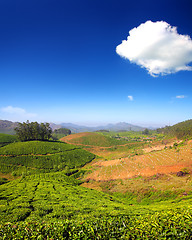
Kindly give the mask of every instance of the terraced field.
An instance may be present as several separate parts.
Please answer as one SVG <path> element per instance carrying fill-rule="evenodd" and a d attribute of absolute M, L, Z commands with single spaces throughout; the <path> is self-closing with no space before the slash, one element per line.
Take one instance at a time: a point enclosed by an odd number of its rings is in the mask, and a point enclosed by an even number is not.
<path fill-rule="evenodd" d="M 125 199 L 121 199 L 104 193 L 78 186 L 78 181 L 71 177 L 66 177 L 64 173 L 53 173 L 37 174 L 22 178 L 0 186 L 0 239 L 67 239 L 102 239 L 181 239 L 188 239 L 192 233 L 191 228 L 191 219 L 192 215 L 191 200 L 186 197 L 175 201 L 169 201 L 160 204 L 146 205 L 134 205 L 126 202 Z"/>
<path fill-rule="evenodd" d="M 72 169 L 80 167 L 91 161 L 95 158 L 95 155 L 84 150 L 76 146 L 67 144 L 62 142 L 50 142 L 32 141 L 27 142 L 21 142 L 11 143 L 8 145 L 0 148 L 0 172 L 5 174 L 10 173 L 20 176 L 24 174 L 24 175 L 28 175 L 32 173 L 48 172 L 53 171 L 63 170 L 66 168 Z"/>
<path fill-rule="evenodd" d="M 92 179 L 98 181 L 106 181 L 120 179 L 126 179 L 138 176 L 152 176 L 156 174 L 160 173 L 164 174 L 175 173 L 185 168 L 192 169 L 192 143 L 179 147 L 170 149 L 165 149 L 158 151 L 154 151 L 140 155 L 130 156 L 129 154 L 127 157 L 111 160 L 105 161 L 101 160 L 97 162 L 92 164 L 93 172 L 87 176 L 87 179 Z"/>
<path fill-rule="evenodd" d="M 39 220 L 43 219 L 50 220 L 68 218 L 76 218 L 78 214 L 82 219 L 84 214 L 85 215 L 89 213 L 98 215 L 101 210 L 103 214 L 109 214 L 111 210 L 115 215 L 116 209 L 125 210 L 125 206 L 112 199 L 112 197 L 106 195 L 95 191 L 78 186 L 79 182 L 72 177 L 68 177 L 63 173 L 59 173 L 48 173 L 29 176 L 16 180 L 5 185 L 0 186 L 0 221 L 6 222 L 7 221 L 22 221 L 26 219 L 31 220 Z"/>

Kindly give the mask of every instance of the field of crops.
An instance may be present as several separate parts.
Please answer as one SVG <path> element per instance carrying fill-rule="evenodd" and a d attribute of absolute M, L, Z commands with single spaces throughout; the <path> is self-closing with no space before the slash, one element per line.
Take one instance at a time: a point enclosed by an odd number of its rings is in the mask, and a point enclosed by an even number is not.
<path fill-rule="evenodd" d="M 191 227 L 192 222 L 191 221 L 192 215 L 191 208 L 186 208 L 183 212 L 180 210 L 171 210 L 158 213 L 158 212 L 153 215 L 149 214 L 143 216 L 131 217 L 127 216 L 111 217 L 90 218 L 84 221 L 76 221 L 65 219 L 63 221 L 53 222 L 32 222 L 28 221 L 17 224 L 9 223 L 0 226 L 0 236 L 3 239 L 25 239 L 49 239 L 98 239 L 104 240 L 113 239 L 184 239 L 186 240 L 191 239 L 192 232 Z"/>
<path fill-rule="evenodd" d="M 54 171 L 65 169 L 66 167 L 71 168 L 75 168 L 80 167 L 84 165 L 94 159 L 95 155 L 84 150 L 78 147 L 67 144 L 60 142 L 49 142 L 32 141 L 28 142 L 20 142 L 12 143 L 6 146 L 0 148 L 0 171 L 3 173 L 15 172 L 13 174 L 20 175 L 23 173 L 27 174 L 30 173 L 34 173 Z"/>
<path fill-rule="evenodd" d="M 11 219 L 14 221 L 24 220 L 27 218 L 32 220 L 36 219 L 58 219 L 71 218 L 83 215 L 94 211 L 109 213 L 109 209 L 115 211 L 115 207 L 120 208 L 123 212 L 124 208 L 117 202 L 114 203 L 110 201 L 110 197 L 98 192 L 77 186 L 78 182 L 72 177 L 68 177 L 64 174 L 60 173 L 48 173 L 44 174 L 34 175 L 24 178 L 0 186 L 0 195 L 1 221 L 8 221 Z"/>
<path fill-rule="evenodd" d="M 95 167 L 95 171 L 86 178 L 103 181 L 109 180 L 122 179 L 126 179 L 137 176 L 152 176 L 159 173 L 163 173 L 167 174 L 171 173 L 175 173 L 185 168 L 192 168 L 192 143 L 179 147 L 164 149 L 160 151 L 153 151 L 149 153 L 138 155 L 133 156 L 129 155 L 126 157 L 113 160 L 105 161 L 98 161 L 91 166 Z"/>
<path fill-rule="evenodd" d="M 7 134 L 0 133 L 0 147 L 1 147 L 13 142 L 17 142 L 18 140 L 16 136 Z"/>
<path fill-rule="evenodd" d="M 79 133 L 77 134 L 73 134 L 69 136 L 67 136 L 61 139 L 63 141 L 65 141 L 72 144 L 88 146 L 108 147 L 110 147 L 118 145 L 123 145 L 127 144 L 127 141 L 125 140 L 119 140 L 110 136 L 105 136 L 101 134 L 97 133 Z"/>
<path fill-rule="evenodd" d="M 192 214 L 191 201 L 186 199 L 179 203 L 168 202 L 156 205 L 139 205 L 134 206 L 130 205 L 118 198 L 93 190 L 84 188 L 78 185 L 78 181 L 72 177 L 68 177 L 62 173 L 44 173 L 46 174 L 33 175 L 4 184 L 0 186 L 0 216 L 1 220 L 0 231 L 0 239 L 22 239 L 22 238 L 33 239 L 122 239 L 190 239 L 192 219 Z"/>
<path fill-rule="evenodd" d="M 167 148 L 160 151 L 153 151 L 144 154 L 139 152 L 143 143 L 138 141 L 125 146 L 116 145 L 120 140 L 100 134 L 93 135 L 85 133 L 81 137 L 82 144 L 87 145 L 95 143 L 99 149 L 98 142 L 102 139 L 100 144 L 112 152 L 119 153 L 123 150 L 124 157 L 111 160 L 100 158 L 95 159 L 95 155 L 84 150 L 80 147 L 61 142 L 41 142 L 37 141 L 23 142 L 14 142 L 0 148 L 0 172 L 17 175 L 17 179 L 10 181 L 4 178 L 0 179 L 0 239 L 102 239 L 191 239 L 192 231 L 192 209 L 191 174 L 187 175 L 181 178 L 170 174 L 171 170 L 179 171 L 185 168 L 186 173 L 192 166 L 191 156 L 192 143 Z M 87 171 L 91 172 L 85 178 L 84 184 L 79 178 Z M 90 189 L 96 182 L 101 191 Z M 168 173 L 167 175 L 160 174 L 164 171 Z"/>

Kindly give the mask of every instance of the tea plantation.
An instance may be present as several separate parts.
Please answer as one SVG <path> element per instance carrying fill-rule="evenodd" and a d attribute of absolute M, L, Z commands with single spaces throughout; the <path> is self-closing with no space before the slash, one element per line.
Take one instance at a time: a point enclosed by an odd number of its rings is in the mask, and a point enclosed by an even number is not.
<path fill-rule="evenodd" d="M 95 190 L 88 189 L 78 186 L 78 181 L 71 176 L 67 176 L 61 172 L 49 173 L 31 175 L 8 183 L 0 186 L 0 218 L 1 222 L 0 231 L 0 238 L 3 239 L 95 239 L 175 239 L 190 239 L 191 234 L 192 214 L 191 201 L 186 199 L 178 203 L 167 202 L 156 205 L 140 205 L 132 206 L 119 199 Z"/>
<path fill-rule="evenodd" d="M 5 174 L 10 173 L 16 175 L 17 179 L 8 182 L 4 181 L 0 186 L 0 239 L 103 239 L 192 239 L 192 209 L 191 205 L 192 201 L 190 195 L 179 197 L 174 200 L 171 198 L 166 201 L 149 203 L 145 204 L 141 203 L 136 203 L 124 198 L 90 189 L 80 186 L 81 181 L 77 179 L 84 172 L 80 168 L 95 158 L 95 155 L 88 152 L 78 147 L 59 142 L 46 142 L 33 141 L 29 142 L 15 142 L 0 148 L 0 172 Z"/>
<path fill-rule="evenodd" d="M 49 142 L 33 141 L 28 142 L 20 142 L 12 143 L 6 146 L 0 148 L 0 172 L 5 173 L 14 172 L 15 175 L 18 175 L 34 173 L 56 171 L 61 170 L 66 168 L 66 167 L 70 169 L 80 167 L 91 161 L 95 158 L 95 155 L 84 150 L 78 147 L 67 144 L 60 142 Z"/>
<path fill-rule="evenodd" d="M 0 133 L 0 147 L 1 147 L 13 142 L 17 142 L 18 141 L 16 136 L 2 133 Z"/>

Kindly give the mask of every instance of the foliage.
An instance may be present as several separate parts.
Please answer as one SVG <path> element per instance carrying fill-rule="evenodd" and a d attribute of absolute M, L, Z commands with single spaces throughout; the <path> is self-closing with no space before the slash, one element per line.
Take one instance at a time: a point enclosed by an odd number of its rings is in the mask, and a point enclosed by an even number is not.
<path fill-rule="evenodd" d="M 6 134 L 0 133 L 0 143 L 9 143 L 16 142 L 17 141 L 17 137 L 13 135 Z"/>
<path fill-rule="evenodd" d="M 150 133 L 149 129 L 146 128 L 143 132 L 142 130 L 142 134 L 145 135 L 149 135 Z"/>
<path fill-rule="evenodd" d="M 17 142 L 18 140 L 16 136 L 8 134 L 0 133 L 0 147 L 1 147 L 13 142 Z"/>
<path fill-rule="evenodd" d="M 66 128 L 58 128 L 60 129 L 55 129 L 53 132 L 52 137 L 54 140 L 58 140 L 61 139 L 61 138 L 71 134 L 71 130 Z"/>
<path fill-rule="evenodd" d="M 30 124 L 28 120 L 25 124 L 25 122 L 21 123 L 18 123 L 18 127 L 15 128 L 15 130 L 19 140 L 22 141 L 39 140 L 49 140 L 51 136 L 52 132 L 52 130 L 50 127 L 49 123 L 42 123 L 40 124 L 36 122 L 31 122 Z"/>
<path fill-rule="evenodd" d="M 12 172 L 17 175 L 21 175 L 23 171 L 26 174 L 37 172 L 45 172 L 56 171 L 64 169 L 67 167 L 70 168 L 74 168 L 83 166 L 95 158 L 95 155 L 84 150 L 78 147 L 61 142 L 50 142 L 32 141 L 27 142 L 22 142 L 12 143 L 4 147 L 0 148 L 0 171 L 5 173 Z"/>
<path fill-rule="evenodd" d="M 104 240 L 113 239 L 174 239 L 191 239 L 192 232 L 191 227 L 192 222 L 191 220 L 192 216 L 191 209 L 186 208 L 183 213 L 181 210 L 172 210 L 160 212 L 153 214 L 149 214 L 142 216 L 138 216 L 132 217 L 126 216 L 110 217 L 112 216 L 90 219 L 83 221 L 74 221 L 66 219 L 62 221 L 52 222 L 44 222 L 28 221 L 23 223 L 15 224 L 12 223 L 2 224 L 0 230 L 0 236 L 4 239 L 50 239 L 65 239 L 69 240 L 82 239 L 100 239 Z"/>
<path fill-rule="evenodd" d="M 68 177 L 62 173 L 48 173 L 44 174 L 38 174 L 13 181 L 0 186 L 0 216 L 1 220 L 0 231 L 0 238 L 3 239 L 103 239 L 190 239 L 192 232 L 191 228 L 192 222 L 192 213 L 191 202 L 187 199 L 180 203 L 159 203 L 155 206 L 132 206 L 115 197 L 89 189 L 78 186 L 78 182 L 72 176 Z"/>
<path fill-rule="evenodd" d="M 33 141 L 29 141 L 27 142 L 20 142 L 12 143 L 4 147 L 0 148 L 0 155 L 15 155 L 13 156 L 22 155 L 43 155 L 57 153 L 75 149 L 79 148 L 72 145 L 61 142 L 51 142 Z"/>
<path fill-rule="evenodd" d="M 36 174 L 19 179 L 0 186 L 0 220 L 4 222 L 10 219 L 15 222 L 27 219 L 36 220 L 53 220 L 69 218 L 86 217 L 88 213 L 89 216 L 100 215 L 101 213 L 105 215 L 111 214 L 114 215 L 118 214 L 120 210 L 124 212 L 125 207 L 122 203 L 103 193 L 88 189 L 78 186 L 79 182 L 72 176 L 67 176 L 61 172 L 56 173 Z"/>
<path fill-rule="evenodd" d="M 70 135 L 71 134 L 71 130 L 66 128 L 61 128 L 54 130 L 54 133 L 57 134 Z"/>
<path fill-rule="evenodd" d="M 159 130 L 157 131 L 163 133 L 172 137 L 177 137 L 179 139 L 184 139 L 191 138 L 192 136 L 192 120 L 186 120 L 188 121 L 181 122 L 172 126 L 167 126 L 164 128 L 157 129 Z"/>
<path fill-rule="evenodd" d="M 149 130 L 149 134 L 149 135 L 146 135 L 145 136 L 144 131 L 125 131 L 115 132 L 111 131 L 107 133 L 108 132 L 102 132 L 102 135 L 115 138 L 120 137 L 118 138 L 122 140 L 126 140 L 130 142 L 135 141 L 144 141 L 145 139 L 149 140 L 149 136 L 150 135 L 150 137 L 156 140 L 159 140 L 163 138 L 164 137 L 163 134 L 157 133 L 157 131 L 153 130 Z"/>
<path fill-rule="evenodd" d="M 7 183 L 9 181 L 5 178 L 0 178 L 0 185 Z"/>
<path fill-rule="evenodd" d="M 71 142 L 69 143 L 78 144 L 92 146 L 107 147 L 111 147 L 117 145 L 122 145 L 127 143 L 127 141 L 123 140 L 119 140 L 115 138 L 102 135 L 103 134 L 95 133 L 87 133 L 87 134 L 82 136 L 78 134 L 77 135 L 76 134 L 75 133 L 73 138 L 69 140 Z M 75 135 L 78 136 L 76 138 Z"/>

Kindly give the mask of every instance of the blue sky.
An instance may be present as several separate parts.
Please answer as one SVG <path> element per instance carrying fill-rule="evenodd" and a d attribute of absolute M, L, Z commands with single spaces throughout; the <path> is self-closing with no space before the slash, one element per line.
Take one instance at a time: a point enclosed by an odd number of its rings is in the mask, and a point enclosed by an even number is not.
<path fill-rule="evenodd" d="M 192 19 L 191 10 L 192 4 L 190 0 L 180 0 L 176 1 L 166 0 L 157 1 L 151 0 L 147 1 L 139 0 L 134 1 L 124 0 L 75 0 L 71 1 L 59 0 L 16 0 L 0 0 L 0 79 L 1 83 L 0 106 L 0 120 L 23 121 L 29 120 L 43 122 L 69 122 L 87 125 L 96 125 L 121 122 L 126 122 L 143 126 L 162 126 L 172 124 L 192 118 L 191 108 L 192 104 L 192 73 L 191 69 L 179 71 L 175 70 L 181 66 L 180 59 L 189 59 L 182 67 L 191 66 L 191 57 Z M 154 50 L 142 55 L 135 55 L 140 45 L 147 49 L 142 36 L 140 34 L 142 25 L 145 37 L 153 24 L 158 30 L 160 20 L 163 26 L 167 23 L 171 27 L 177 27 L 175 36 L 188 35 L 189 49 L 184 50 L 183 44 L 180 48 L 186 54 L 181 57 L 181 51 L 173 51 L 176 60 L 170 69 L 160 68 L 153 64 L 148 66 L 149 55 L 156 53 L 158 45 L 154 45 Z M 117 46 L 121 45 L 123 40 L 127 40 L 129 33 L 133 40 L 132 55 L 126 55 L 124 47 L 121 53 L 116 52 Z M 136 45 L 135 37 L 129 32 L 134 28 L 138 30 L 139 46 Z M 150 34 L 145 43 L 150 43 L 151 39 Z M 163 62 L 169 65 L 170 58 Z M 165 42 L 169 41 L 169 47 L 173 43 L 165 38 Z M 170 47 L 163 49 L 169 53 Z M 166 32 L 168 37 L 171 30 Z M 148 22 L 149 28 L 146 27 Z"/>

